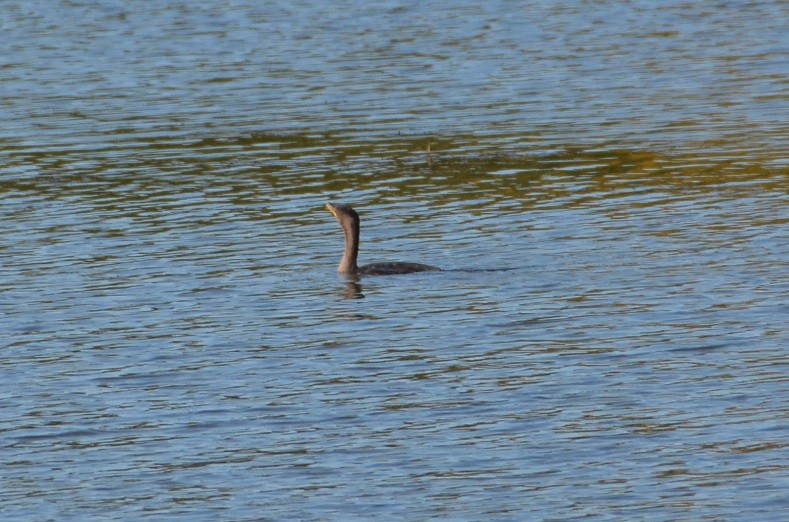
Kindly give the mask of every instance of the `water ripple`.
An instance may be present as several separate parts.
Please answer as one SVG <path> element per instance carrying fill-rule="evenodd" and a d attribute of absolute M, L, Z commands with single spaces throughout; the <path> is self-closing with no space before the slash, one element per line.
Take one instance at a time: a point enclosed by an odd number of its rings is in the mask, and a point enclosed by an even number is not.
<path fill-rule="evenodd" d="M 786 501 L 785 372 L 787 267 L 786 127 L 782 97 L 785 7 L 777 1 L 732 4 L 632 2 L 590 10 L 583 1 L 512 6 L 458 1 L 447 5 L 353 2 L 341 9 L 317 1 L 272 6 L 240 0 L 229 3 L 152 2 L 140 11 L 124 3 L 8 3 L 0 13 L 7 58 L 0 74 L 0 202 L 5 226 L 0 241 L 0 369 L 0 442 L 5 452 L 0 510 L 5 519 L 134 518 L 258 520 L 263 512 L 271 518 L 650 519 L 780 520 Z M 440 265 L 445 272 L 347 281 L 334 272 L 342 250 L 341 230 L 322 206 L 327 200 L 351 202 L 362 214 L 362 260 L 411 260 Z"/>

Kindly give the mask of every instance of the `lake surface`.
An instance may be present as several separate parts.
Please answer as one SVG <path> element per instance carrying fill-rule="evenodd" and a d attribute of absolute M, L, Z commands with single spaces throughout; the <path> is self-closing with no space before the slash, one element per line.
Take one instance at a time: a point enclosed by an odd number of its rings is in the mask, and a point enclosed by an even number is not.
<path fill-rule="evenodd" d="M 377 2 L 238 2 L 5 2 L 0 13 L 0 208 L 4 225 L 0 240 L 0 517 L 7 520 L 425 520 L 784 520 L 789 501 L 787 346 L 789 342 L 789 111 L 786 2 Z M 343 234 L 323 205 L 328 201 L 352 203 L 363 219 L 360 262 L 399 260 L 438 264 L 444 272 L 348 280 L 336 274 Z"/>

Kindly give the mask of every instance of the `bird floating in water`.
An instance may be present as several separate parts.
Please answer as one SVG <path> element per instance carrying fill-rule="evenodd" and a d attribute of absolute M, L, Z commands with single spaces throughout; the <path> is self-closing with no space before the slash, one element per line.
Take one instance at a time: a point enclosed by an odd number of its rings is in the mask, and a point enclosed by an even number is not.
<path fill-rule="evenodd" d="M 431 271 L 441 271 L 440 268 L 424 264 L 408 262 L 386 262 L 369 264 L 357 267 L 357 260 L 359 248 L 360 221 L 358 213 L 348 205 L 327 203 L 326 207 L 337 220 L 343 230 L 345 237 L 345 250 L 338 268 L 339 273 L 345 275 L 392 275 Z"/>

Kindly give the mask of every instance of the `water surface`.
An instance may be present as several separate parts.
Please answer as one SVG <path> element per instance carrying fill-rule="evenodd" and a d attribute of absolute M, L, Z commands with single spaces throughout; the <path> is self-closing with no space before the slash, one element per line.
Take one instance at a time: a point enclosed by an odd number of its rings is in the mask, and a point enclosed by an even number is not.
<path fill-rule="evenodd" d="M 677 520 L 682 519 L 781 520 L 787 505 L 786 357 L 789 280 L 785 5 L 781 2 L 563 2 L 339 3 L 305 2 L 272 6 L 235 2 L 149 2 L 142 11 L 124 2 L 7 2 L 0 16 L 4 34 L 0 74 L 0 204 L 5 226 L 0 238 L 0 439 L 3 451 L 0 515 L 13 520 L 160 519 L 328 519 Z M 362 262 L 400 260 L 440 265 L 446 271 L 348 281 L 335 273 L 342 249 L 341 231 L 323 205 L 328 200 L 353 204 L 362 215 Z"/>

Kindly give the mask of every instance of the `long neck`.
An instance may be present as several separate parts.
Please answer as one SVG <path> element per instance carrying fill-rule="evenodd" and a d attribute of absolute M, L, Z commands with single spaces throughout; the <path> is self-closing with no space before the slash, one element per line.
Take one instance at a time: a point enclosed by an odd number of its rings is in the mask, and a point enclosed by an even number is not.
<path fill-rule="evenodd" d="M 359 243 L 359 224 L 351 220 L 346 220 L 342 222 L 345 239 L 345 248 L 344 253 L 338 268 L 338 273 L 350 273 L 354 272 L 358 269 L 357 262 Z"/>

